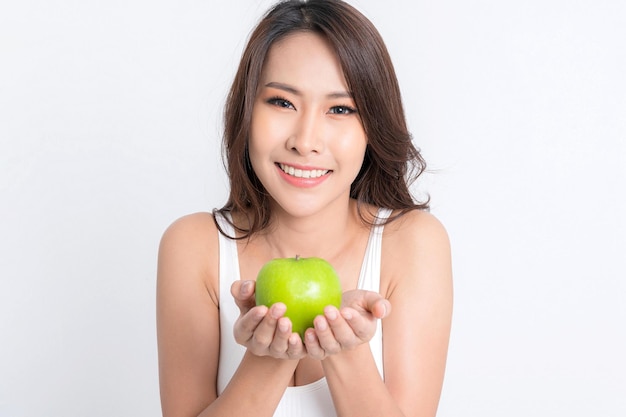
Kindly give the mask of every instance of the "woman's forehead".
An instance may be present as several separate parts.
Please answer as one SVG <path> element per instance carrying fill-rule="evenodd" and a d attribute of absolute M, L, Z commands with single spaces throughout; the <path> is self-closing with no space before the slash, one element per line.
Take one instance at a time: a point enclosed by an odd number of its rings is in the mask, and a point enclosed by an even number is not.
<path fill-rule="evenodd" d="M 296 32 L 285 37 L 274 43 L 270 48 L 264 64 L 261 76 L 261 86 L 270 83 L 278 83 L 292 86 L 298 89 L 308 87 L 322 87 L 326 90 L 338 92 L 345 92 L 347 87 L 340 61 L 335 51 L 326 38 L 321 35 L 311 32 Z"/>

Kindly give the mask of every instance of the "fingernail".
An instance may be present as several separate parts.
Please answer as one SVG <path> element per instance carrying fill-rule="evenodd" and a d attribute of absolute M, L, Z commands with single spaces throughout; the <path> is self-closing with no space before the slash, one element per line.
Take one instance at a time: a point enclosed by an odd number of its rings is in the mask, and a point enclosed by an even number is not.
<path fill-rule="evenodd" d="M 245 296 L 249 291 L 250 285 L 251 287 L 251 282 L 249 281 L 244 281 L 241 286 L 240 289 L 240 294 Z"/>
<path fill-rule="evenodd" d="M 263 306 L 257 306 L 252 310 L 254 313 L 254 317 L 259 320 L 261 320 L 266 315 L 267 311 L 267 307 Z"/>
<path fill-rule="evenodd" d="M 272 306 L 271 310 L 271 314 L 272 318 L 277 319 L 283 316 L 286 311 L 286 307 L 282 304 L 276 304 Z"/>
<path fill-rule="evenodd" d="M 331 307 L 327 307 L 325 310 L 325 315 L 327 318 L 328 319 L 332 321 L 338 318 L 337 310 L 335 308 Z"/>
<path fill-rule="evenodd" d="M 348 310 L 343 310 L 341 313 L 343 317 L 345 320 L 349 320 L 352 319 L 352 313 Z"/>
<path fill-rule="evenodd" d="M 284 333 L 288 331 L 289 329 L 289 325 L 287 322 L 283 321 L 279 321 L 278 326 L 280 331 Z"/>
<path fill-rule="evenodd" d="M 318 320 L 315 326 L 315 328 L 321 331 L 324 331 L 328 328 L 327 323 L 325 319 L 321 319 L 323 320 Z"/>

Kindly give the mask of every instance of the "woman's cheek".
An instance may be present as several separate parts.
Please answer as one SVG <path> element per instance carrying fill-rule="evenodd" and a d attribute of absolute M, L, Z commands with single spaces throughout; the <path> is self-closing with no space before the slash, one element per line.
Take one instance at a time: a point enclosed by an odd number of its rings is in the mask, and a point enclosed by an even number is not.
<path fill-rule="evenodd" d="M 251 129 L 251 137 L 260 141 L 265 144 L 275 143 L 288 138 L 291 125 L 291 121 L 290 118 L 283 115 L 277 115 L 275 111 L 259 110 L 253 114 Z"/>

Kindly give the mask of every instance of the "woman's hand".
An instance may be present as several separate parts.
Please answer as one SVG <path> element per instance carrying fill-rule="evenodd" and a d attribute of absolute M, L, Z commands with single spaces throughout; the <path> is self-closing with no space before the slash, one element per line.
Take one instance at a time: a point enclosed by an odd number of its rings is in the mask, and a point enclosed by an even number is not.
<path fill-rule="evenodd" d="M 231 292 L 240 311 L 240 315 L 234 326 L 234 335 L 236 342 L 247 348 L 252 353 L 258 356 L 269 356 L 280 359 L 300 359 L 306 356 L 307 352 L 299 335 L 292 332 L 292 325 L 290 320 L 284 316 L 287 307 L 281 303 L 276 303 L 269 308 L 265 306 L 255 306 L 255 281 L 239 281 L 232 283 Z"/>
<path fill-rule="evenodd" d="M 385 317 L 391 312 L 391 304 L 379 294 L 375 292 L 362 290 L 352 290 L 344 293 L 342 299 L 342 306 L 340 310 L 332 306 L 327 306 L 324 311 L 324 315 L 317 316 L 314 321 L 314 329 L 308 329 L 305 333 L 305 346 L 309 356 L 320 360 L 330 355 L 336 354 L 344 350 L 349 350 L 370 341 L 376 330 L 377 320 Z"/>

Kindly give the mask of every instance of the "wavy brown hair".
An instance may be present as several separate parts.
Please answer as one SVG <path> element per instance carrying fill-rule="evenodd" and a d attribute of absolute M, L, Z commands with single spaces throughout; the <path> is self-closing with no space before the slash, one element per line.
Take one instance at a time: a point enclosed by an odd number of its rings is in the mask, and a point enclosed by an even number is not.
<path fill-rule="evenodd" d="M 278 3 L 268 11 L 251 34 L 243 55 L 225 105 L 223 155 L 230 182 L 230 194 L 226 205 L 217 211 L 223 213 L 229 211 L 243 213 L 247 218 L 247 225 L 236 227 L 242 238 L 246 238 L 270 225 L 270 198 L 251 166 L 248 151 L 251 117 L 259 80 L 268 51 L 275 42 L 295 32 L 309 31 L 324 36 L 333 47 L 339 59 L 348 87 L 351 92 L 367 137 L 367 146 L 361 170 L 351 186 L 350 196 L 357 201 L 361 218 L 366 221 L 363 211 L 363 203 L 397 210 L 390 222 L 412 209 L 428 209 L 428 200 L 421 202 L 415 200 L 409 190 L 411 184 L 425 170 L 426 164 L 420 153 L 415 147 L 408 131 L 399 87 L 391 59 L 382 38 L 371 22 L 353 7 L 340 0 L 286 0 Z"/>

